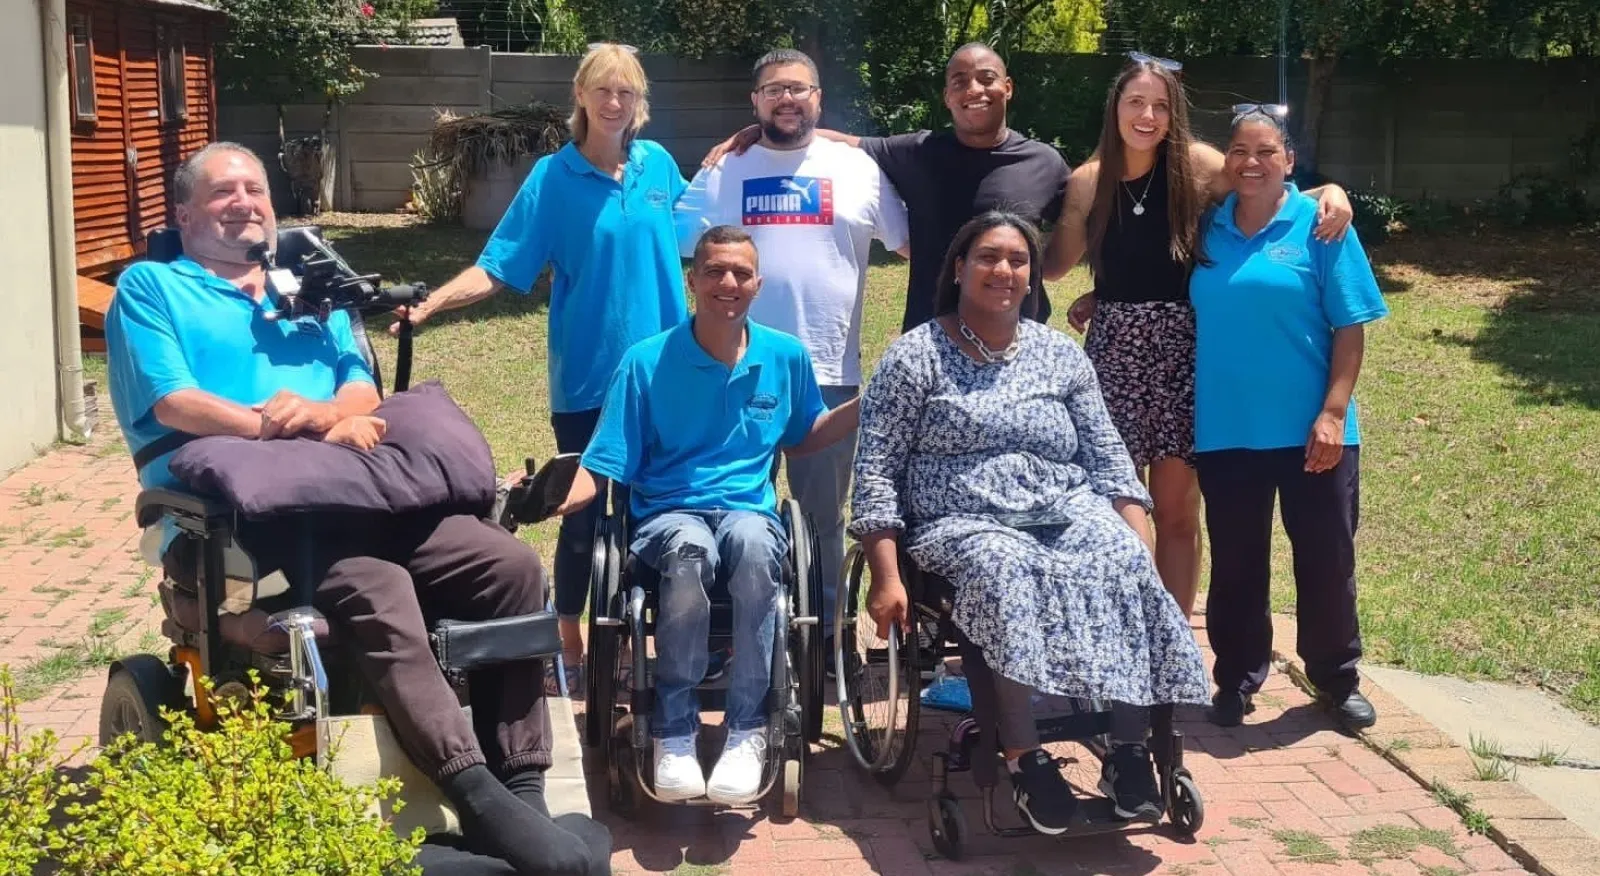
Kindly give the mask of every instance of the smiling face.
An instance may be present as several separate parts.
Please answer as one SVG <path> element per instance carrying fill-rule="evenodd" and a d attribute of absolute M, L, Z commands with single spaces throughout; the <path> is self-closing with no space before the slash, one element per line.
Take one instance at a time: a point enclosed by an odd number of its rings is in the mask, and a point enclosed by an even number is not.
<path fill-rule="evenodd" d="M 638 91 L 621 77 L 608 77 L 577 92 L 577 100 L 587 119 L 588 135 L 617 140 L 621 139 L 634 121 L 639 97 Z"/>
<path fill-rule="evenodd" d="M 731 243 L 713 243 L 706 245 L 703 252 L 690 269 L 689 284 L 695 300 L 696 318 L 732 322 L 744 319 L 761 286 L 761 279 L 757 271 L 757 257 L 753 243 L 742 241 Z"/>
<path fill-rule="evenodd" d="M 1029 245 L 1023 234 L 1012 226 L 998 226 L 977 236 L 969 247 L 966 257 L 955 260 L 956 275 L 959 279 L 962 300 L 970 307 L 985 313 L 1018 315 L 1029 291 L 1032 268 Z"/>
<path fill-rule="evenodd" d="M 1153 73 L 1145 72 L 1128 81 L 1122 91 L 1117 104 L 1118 130 L 1125 146 L 1136 151 L 1146 152 L 1154 150 L 1167 136 L 1172 114 L 1172 98 L 1164 81 Z"/>
<path fill-rule="evenodd" d="M 1007 106 L 1013 93 L 1013 85 L 1000 58 L 991 50 L 975 47 L 962 50 L 951 58 L 945 72 L 944 102 L 952 117 L 952 124 L 958 132 L 978 136 L 994 134 L 1004 126 Z"/>
<path fill-rule="evenodd" d="M 783 147 L 802 145 L 809 141 L 820 114 L 821 95 L 812 72 L 807 65 L 800 63 L 772 65 L 763 70 L 752 96 L 756 114 L 765 138 L 773 144 Z M 795 96 L 795 89 L 810 89 L 803 98 Z M 775 96 L 767 94 L 768 90 L 778 92 Z"/>
<path fill-rule="evenodd" d="M 187 202 L 176 205 L 175 216 L 186 252 L 197 258 L 234 263 L 250 263 L 249 248 L 265 241 L 275 241 L 277 232 L 271 198 L 264 168 L 245 154 L 234 151 L 220 151 L 206 160 L 195 175 L 192 192 Z"/>
<path fill-rule="evenodd" d="M 1230 141 L 1225 161 L 1225 169 L 1239 198 L 1276 197 L 1282 191 L 1284 183 L 1293 170 L 1293 154 L 1286 147 L 1281 130 L 1269 120 L 1249 120 L 1236 125 Z"/>

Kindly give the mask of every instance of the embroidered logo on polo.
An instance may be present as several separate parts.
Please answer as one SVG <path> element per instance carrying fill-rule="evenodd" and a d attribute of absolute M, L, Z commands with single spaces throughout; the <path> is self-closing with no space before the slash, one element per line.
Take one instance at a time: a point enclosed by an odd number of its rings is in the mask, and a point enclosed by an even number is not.
<path fill-rule="evenodd" d="M 1307 258 L 1308 254 L 1304 247 L 1292 242 L 1279 242 L 1265 246 L 1264 253 L 1269 260 L 1276 263 L 1292 265 L 1300 262 Z"/>
<path fill-rule="evenodd" d="M 761 392 L 753 395 L 746 405 L 746 410 L 753 419 L 765 421 L 773 419 L 778 405 L 778 398 L 773 394 Z"/>
<path fill-rule="evenodd" d="M 834 216 L 832 179 L 800 176 L 783 176 L 747 179 L 743 181 L 742 224 L 748 226 L 775 225 L 832 225 Z"/>

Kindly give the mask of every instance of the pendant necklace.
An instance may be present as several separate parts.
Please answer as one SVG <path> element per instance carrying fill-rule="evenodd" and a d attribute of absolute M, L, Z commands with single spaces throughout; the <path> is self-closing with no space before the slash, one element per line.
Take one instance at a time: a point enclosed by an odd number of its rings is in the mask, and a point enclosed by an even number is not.
<path fill-rule="evenodd" d="M 1149 193 L 1155 174 L 1155 167 L 1149 173 L 1144 191 L 1136 200 L 1131 212 L 1136 216 L 1142 216 L 1145 212 L 1144 202 Z M 1130 199 L 1133 199 L 1132 190 L 1128 188 L 1125 180 L 1121 184 L 1127 192 Z"/>

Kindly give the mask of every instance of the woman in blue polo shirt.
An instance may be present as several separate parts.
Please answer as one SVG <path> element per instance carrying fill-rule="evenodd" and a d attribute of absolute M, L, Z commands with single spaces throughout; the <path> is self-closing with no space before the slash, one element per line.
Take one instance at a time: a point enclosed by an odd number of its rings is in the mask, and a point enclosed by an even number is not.
<path fill-rule="evenodd" d="M 1202 260 L 1191 277 L 1190 296 L 1196 315 L 1196 461 L 1210 541 L 1212 570 L 1206 610 L 1209 638 L 1216 657 L 1211 720 L 1226 727 L 1240 723 L 1267 674 L 1272 634 L 1269 595 L 1274 498 L 1281 497 L 1285 529 L 1293 547 L 1299 625 L 1298 650 L 1322 699 L 1353 729 L 1375 722 L 1373 707 L 1357 690 L 1361 648 L 1356 611 L 1354 539 L 1358 513 L 1359 430 L 1353 392 L 1363 357 L 1365 323 L 1387 315 L 1387 307 L 1354 229 L 1341 240 L 1321 241 L 1313 234 L 1318 204 L 1287 181 L 1294 161 L 1280 106 L 1238 106 L 1224 165 L 1234 192 L 1203 221 Z"/>
<path fill-rule="evenodd" d="M 581 61 L 575 76 L 571 143 L 536 163 L 475 264 L 435 292 L 411 316 L 418 323 L 438 312 L 472 304 L 503 288 L 529 293 L 546 267 L 551 269 L 548 340 L 548 374 L 552 424 L 559 453 L 583 452 L 594 430 L 610 379 L 626 349 L 687 319 L 687 305 L 671 207 L 688 185 L 672 156 L 660 144 L 637 137 L 649 117 L 646 79 L 635 49 L 606 43 L 595 45 Z M 570 681 L 582 663 L 578 620 L 586 605 L 592 528 L 605 503 L 603 483 L 600 500 L 562 521 L 554 564 L 555 594 Z M 624 497 L 616 495 L 613 504 L 626 508 Z"/>

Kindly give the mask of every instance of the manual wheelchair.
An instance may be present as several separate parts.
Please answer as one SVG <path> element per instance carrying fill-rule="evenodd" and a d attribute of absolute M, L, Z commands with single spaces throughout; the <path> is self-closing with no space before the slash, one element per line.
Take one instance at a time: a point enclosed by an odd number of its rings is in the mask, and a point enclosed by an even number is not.
<path fill-rule="evenodd" d="M 99 742 L 105 746 L 126 733 L 148 742 L 159 742 L 166 728 L 161 709 L 191 713 L 200 729 L 215 727 L 219 702 L 247 695 L 252 673 L 282 707 L 275 715 L 291 727 L 290 744 L 296 757 L 326 757 L 335 742 L 321 725 L 326 719 L 381 715 L 381 710 L 335 630 L 311 606 L 315 582 L 303 574 L 293 582 L 279 570 L 260 570 L 235 539 L 237 514 L 214 498 L 174 489 L 145 489 L 136 499 L 136 522 L 145 532 L 144 559 L 158 568 L 164 564 L 157 551 L 162 525 L 171 524 L 177 532 L 173 547 L 186 549 L 197 560 L 195 580 L 185 584 L 166 574 L 158 589 L 165 616 L 160 629 L 171 644 L 165 657 L 147 653 L 127 656 L 111 664 L 99 715 Z M 376 276 L 356 274 L 329 248 L 314 225 L 281 230 L 273 269 L 283 305 L 276 318 L 349 310 L 356 339 L 383 393 L 377 359 L 358 315 L 387 312 L 426 297 L 425 287 L 378 287 Z M 440 620 L 429 630 L 435 656 L 465 709 L 470 707 L 467 679 L 471 671 L 506 662 L 561 660 L 559 627 L 553 610 L 476 622 Z M 504 483 L 489 518 L 508 530 L 548 517 L 566 491 L 558 466 L 536 472 L 530 459 L 527 474 L 515 484 Z M 403 320 L 395 366 L 395 392 L 407 389 L 411 363 L 411 324 Z M 152 260 L 170 261 L 180 254 L 177 232 L 165 228 L 151 234 L 147 253 Z M 407 760 L 381 754 L 381 767 L 404 775 L 408 794 L 433 795 L 411 782 L 426 782 Z"/>
<path fill-rule="evenodd" d="M 632 556 L 628 514 L 624 511 L 602 516 L 596 528 L 592 558 L 587 646 L 585 660 L 586 706 L 584 736 L 607 780 L 609 806 L 624 817 L 634 813 L 644 798 L 660 801 L 653 789 L 650 723 L 654 689 L 651 641 L 658 607 L 659 573 Z M 781 501 L 779 511 L 790 549 L 780 586 L 767 708 L 768 758 L 764 767 L 760 797 L 774 796 L 783 818 L 797 816 L 809 744 L 821 738 L 824 654 L 820 625 L 822 584 L 813 560 L 820 554 L 814 530 L 794 499 Z M 731 642 L 733 630 L 732 600 L 721 583 L 710 592 L 710 633 L 707 650 L 723 649 Z M 701 709 L 720 709 L 731 673 L 725 673 L 696 687 Z M 682 801 L 688 805 L 719 805 L 705 798 Z M 626 691 L 626 706 L 619 702 Z"/>
<path fill-rule="evenodd" d="M 962 859 L 970 833 L 967 815 L 949 785 L 949 774 L 971 771 L 980 791 L 984 824 L 993 835 L 1007 837 L 1035 835 L 1032 825 L 1000 826 L 996 819 L 994 795 L 1003 767 L 997 725 L 998 705 L 992 673 L 981 652 L 952 623 L 953 589 L 950 581 L 921 571 L 902 548 L 898 556 L 899 572 L 907 590 L 911 632 L 905 635 L 893 624 L 883 638 L 865 609 L 868 570 L 863 546 L 851 544 L 837 592 L 833 653 L 838 699 L 846 744 L 858 766 L 888 787 L 899 782 L 915 754 L 923 681 L 950 657 L 959 657 L 971 693 L 972 707 L 951 729 L 944 748 L 932 754 L 931 773 L 936 788 L 928 803 L 928 826 L 936 850 L 952 860 Z M 1151 744 L 1165 814 L 1180 834 L 1192 837 L 1202 826 L 1205 811 L 1199 790 L 1183 762 L 1183 734 L 1175 728 L 1171 704 L 1151 707 Z M 1042 744 L 1076 742 L 1092 756 L 1094 771 L 1075 769 L 1076 758 L 1056 758 L 1057 766 L 1069 770 L 1068 781 L 1077 789 L 1094 787 L 1109 749 L 1110 704 L 1093 701 L 1065 700 L 1065 706 L 1043 716 L 1036 706 L 1036 720 Z M 1065 837 L 1115 831 L 1133 823 L 1118 817 L 1110 799 L 1098 796 L 1081 802 Z"/>

